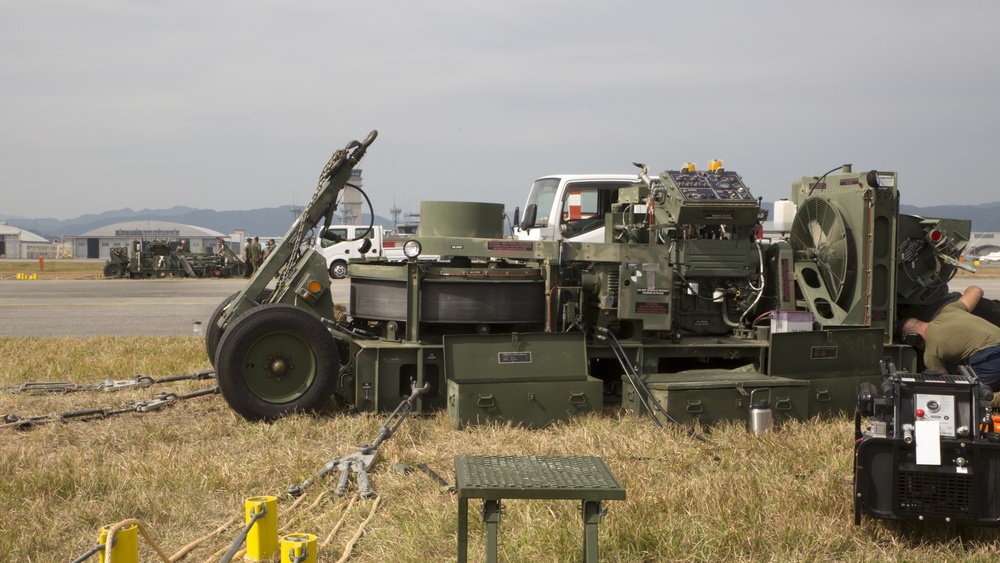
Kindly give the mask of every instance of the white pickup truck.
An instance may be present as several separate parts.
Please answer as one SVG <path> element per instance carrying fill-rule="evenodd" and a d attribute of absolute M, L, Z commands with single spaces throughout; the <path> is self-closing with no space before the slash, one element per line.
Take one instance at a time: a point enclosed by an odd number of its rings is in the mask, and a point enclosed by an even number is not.
<path fill-rule="evenodd" d="M 408 236 L 392 236 L 392 231 L 387 231 L 378 225 L 372 226 L 370 232 L 368 226 L 348 225 L 334 225 L 325 230 L 326 236 L 317 237 L 314 248 L 325 257 L 330 276 L 335 279 L 342 279 L 348 275 L 348 260 L 362 258 L 383 258 L 389 261 L 403 261 L 408 260 L 403 253 L 403 246 Z M 420 260 L 437 260 L 437 256 L 420 256 Z M 366 241 L 370 241 L 370 245 L 366 252 L 361 251 Z"/>
<path fill-rule="evenodd" d="M 569 240 L 583 242 L 604 242 L 604 227 L 605 213 L 609 212 L 613 203 L 617 201 L 619 189 L 638 182 L 638 174 L 559 174 L 536 179 L 530 190 L 523 214 L 514 228 L 514 237 L 523 240 Z"/>
<path fill-rule="evenodd" d="M 326 235 L 316 238 L 315 249 L 325 257 L 330 276 L 335 279 L 341 279 L 347 276 L 348 269 L 348 260 L 365 257 L 375 258 L 384 256 L 384 232 L 381 226 L 372 226 L 370 232 L 368 226 L 346 225 L 334 225 L 326 229 Z M 362 253 L 361 248 L 368 240 L 370 245 L 366 252 Z M 404 259 L 400 247 L 398 259 Z"/>

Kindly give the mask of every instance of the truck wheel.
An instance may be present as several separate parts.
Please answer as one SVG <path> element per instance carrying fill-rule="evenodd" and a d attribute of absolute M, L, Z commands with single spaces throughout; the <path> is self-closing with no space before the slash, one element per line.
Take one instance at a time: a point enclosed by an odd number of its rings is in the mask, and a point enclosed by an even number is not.
<path fill-rule="evenodd" d="M 118 278 L 123 276 L 124 272 L 124 268 L 120 263 L 114 262 L 110 262 L 105 265 L 103 270 L 103 274 L 105 278 Z"/>
<path fill-rule="evenodd" d="M 227 305 L 240 293 L 236 292 L 225 298 L 215 309 L 208 320 L 205 337 L 206 347 L 206 351 L 210 362 L 214 369 L 219 344 L 224 330 L 217 326 L 218 321 Z M 274 290 L 265 288 L 258 297 L 258 302 L 263 302 L 268 300 L 272 295 Z"/>
<path fill-rule="evenodd" d="M 339 355 L 333 338 L 317 317 L 304 310 L 288 304 L 265 304 L 250 310 L 232 322 L 223 335 L 218 347 L 216 362 L 218 383 L 223 396 L 232 409 L 249 420 L 272 419 L 294 412 L 318 410 L 325 406 L 334 393 L 339 369 Z"/>
<path fill-rule="evenodd" d="M 343 279 L 347 276 L 348 268 L 347 263 L 337 260 L 339 261 L 335 261 L 330 265 L 329 270 L 330 277 L 334 279 Z"/>
<path fill-rule="evenodd" d="M 216 325 L 225 308 L 239 293 L 235 292 L 227 297 L 218 305 L 210 316 L 206 325 L 205 338 L 206 351 L 210 362 L 215 367 L 215 359 L 219 342 L 223 331 Z"/>

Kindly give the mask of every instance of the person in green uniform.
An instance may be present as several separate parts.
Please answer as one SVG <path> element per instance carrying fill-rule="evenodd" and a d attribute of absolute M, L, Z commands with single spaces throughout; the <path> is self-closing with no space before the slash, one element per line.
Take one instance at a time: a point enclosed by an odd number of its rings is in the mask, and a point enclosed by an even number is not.
<path fill-rule="evenodd" d="M 247 278 L 251 277 L 254 269 L 253 263 L 251 257 L 251 247 L 253 242 L 251 237 L 247 242 L 243 250 L 246 275 Z"/>
<path fill-rule="evenodd" d="M 254 271 L 256 271 L 261 266 L 263 259 L 263 254 L 261 246 L 259 242 L 259 237 L 254 237 L 253 241 L 250 245 L 249 250 L 251 262 L 252 262 Z"/>
<path fill-rule="evenodd" d="M 977 286 L 969 286 L 959 299 L 945 306 L 936 317 L 928 323 L 915 318 L 906 318 L 900 327 L 906 341 L 923 340 L 923 357 L 926 368 L 949 374 L 949 365 L 967 363 L 974 370 L 979 379 L 993 390 L 1000 391 L 1000 327 L 972 313 L 983 296 L 983 290 Z"/>

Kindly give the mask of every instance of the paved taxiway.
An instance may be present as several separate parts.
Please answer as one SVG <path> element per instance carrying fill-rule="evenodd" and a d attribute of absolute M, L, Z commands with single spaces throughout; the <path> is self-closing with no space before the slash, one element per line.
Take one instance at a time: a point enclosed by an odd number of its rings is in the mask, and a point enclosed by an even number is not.
<path fill-rule="evenodd" d="M 83 337 L 98 336 L 188 336 L 193 334 L 194 321 L 205 323 L 218 304 L 229 295 L 244 287 L 246 280 L 192 279 L 152 280 L 123 280 L 17 280 L 0 282 L 0 336 L 46 337 L 69 336 Z M 347 302 L 349 292 L 347 280 L 335 280 L 332 289 L 335 302 Z"/>
<path fill-rule="evenodd" d="M 89 337 L 94 336 L 185 336 L 193 334 L 194 321 L 205 323 L 218 304 L 229 295 L 242 288 L 247 280 L 217 280 L 175 279 L 171 280 L 87 280 L 73 281 L 49 280 L 0 282 L 0 336 L 50 337 L 63 336 Z M 955 278 L 950 285 L 953 291 L 961 291 L 970 284 L 981 285 L 989 298 L 1000 299 L 1000 279 Z M 335 302 L 346 303 L 349 297 L 348 280 L 333 280 L 332 289 Z"/>

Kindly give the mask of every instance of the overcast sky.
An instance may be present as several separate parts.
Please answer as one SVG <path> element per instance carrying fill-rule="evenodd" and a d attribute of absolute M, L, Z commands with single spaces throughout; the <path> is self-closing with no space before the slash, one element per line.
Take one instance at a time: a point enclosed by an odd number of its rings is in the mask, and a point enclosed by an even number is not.
<path fill-rule="evenodd" d="M 485 201 L 522 206 L 532 179 L 550 173 L 631 172 L 634 160 L 649 164 L 652 173 L 719 158 L 765 201 L 789 197 L 791 181 L 803 175 L 819 175 L 840 164 L 898 172 L 902 203 L 922 206 L 1000 201 L 993 178 L 1000 145 L 1000 1 L 801 2 L 459 1 L 194 1 L 38 0 L 0 4 L 0 214 L 64 219 L 119 208 L 165 208 L 179 205 L 227 210 L 307 203 L 331 151 L 376 129 L 380 135 L 362 163 L 364 186 L 382 217 L 393 204 L 416 213 L 421 200 Z"/>

